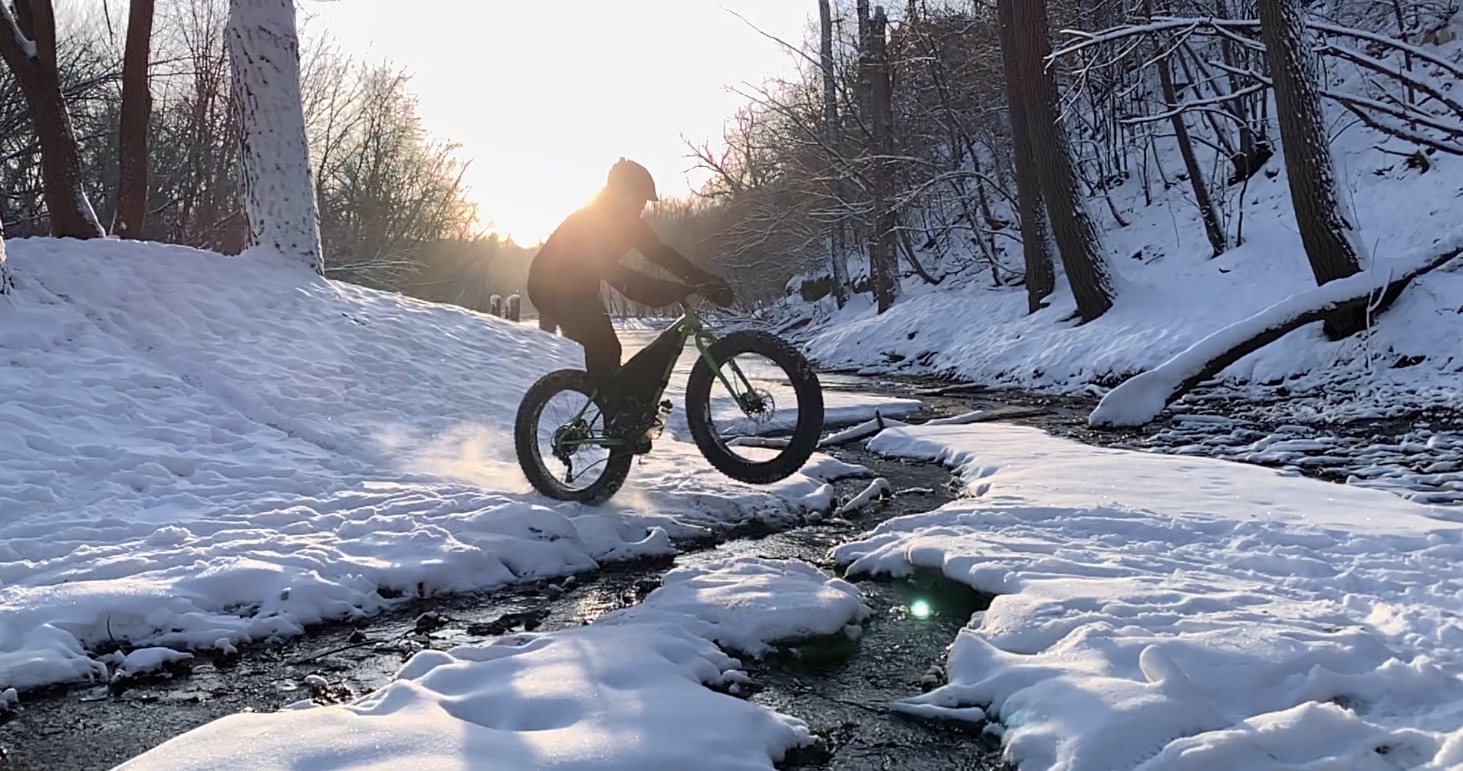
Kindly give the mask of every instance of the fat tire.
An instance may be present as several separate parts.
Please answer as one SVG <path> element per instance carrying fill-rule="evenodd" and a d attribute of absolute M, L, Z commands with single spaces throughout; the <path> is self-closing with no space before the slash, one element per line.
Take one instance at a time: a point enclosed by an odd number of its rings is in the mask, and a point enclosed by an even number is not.
<path fill-rule="evenodd" d="M 558 481 L 544 464 L 537 450 L 537 425 L 544 405 L 555 395 L 569 390 L 589 397 L 594 391 L 589 374 L 582 370 L 566 369 L 552 372 L 539 379 L 527 390 L 516 414 L 514 435 L 516 452 L 520 468 L 532 486 L 547 497 L 593 505 L 601 504 L 616 494 L 625 483 L 633 461 L 633 453 L 626 449 L 612 448 L 600 478 L 584 489 L 573 489 Z M 596 404 L 603 414 L 604 405 L 596 399 Z"/>
<path fill-rule="evenodd" d="M 823 393 L 817 375 L 806 358 L 788 343 L 769 333 L 758 331 L 740 331 L 726 335 L 710 347 L 709 353 L 719 369 L 726 361 L 744 353 L 755 353 L 766 357 L 777 364 L 788 377 L 797 396 L 798 419 L 788 445 L 774 458 L 759 462 L 748 461 L 734 454 L 716 434 L 711 424 L 709 404 L 713 384 L 719 382 L 704 358 L 697 360 L 689 377 L 686 390 L 687 421 L 694 442 L 711 465 L 729 477 L 749 484 L 767 484 L 784 479 L 801 469 L 816 449 L 820 438 L 824 417 Z"/>

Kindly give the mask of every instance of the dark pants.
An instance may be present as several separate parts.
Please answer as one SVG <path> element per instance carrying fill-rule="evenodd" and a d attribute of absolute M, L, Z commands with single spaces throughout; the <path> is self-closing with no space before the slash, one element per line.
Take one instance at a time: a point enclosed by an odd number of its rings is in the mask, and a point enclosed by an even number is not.
<path fill-rule="evenodd" d="M 597 383 L 604 383 L 618 371 L 621 364 L 622 348 L 606 308 L 598 295 L 564 298 L 562 302 L 552 302 L 549 317 L 562 331 L 564 336 L 581 344 L 584 348 L 585 369 Z"/>
<path fill-rule="evenodd" d="M 634 396 L 641 411 L 649 409 L 643 392 L 659 381 L 649 372 L 627 372 L 628 377 L 616 377 L 621 371 L 622 348 L 603 300 L 598 293 L 582 294 L 575 292 L 545 291 L 548 287 L 536 284 L 531 274 L 527 289 L 530 299 L 539 312 L 541 329 L 552 332 L 557 327 L 564 336 L 581 344 L 584 348 L 585 368 L 606 400 L 606 417 L 611 418 L 619 412 L 625 400 Z M 685 295 L 685 285 L 630 271 L 625 282 L 614 287 L 633 300 L 656 307 L 667 306 Z M 647 360 L 647 367 L 663 366 Z"/>

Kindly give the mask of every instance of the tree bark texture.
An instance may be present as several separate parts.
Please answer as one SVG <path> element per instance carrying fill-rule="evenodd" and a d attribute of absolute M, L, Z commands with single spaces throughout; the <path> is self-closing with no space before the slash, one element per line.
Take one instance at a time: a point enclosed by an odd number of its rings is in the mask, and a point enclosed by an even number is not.
<path fill-rule="evenodd" d="M 1318 68 L 1304 20 L 1304 8 L 1298 0 L 1258 0 L 1257 8 L 1277 105 L 1277 116 L 1292 202 L 1303 246 L 1318 285 L 1357 274 L 1362 268 L 1363 253 L 1356 221 L 1341 195 L 1322 110 Z M 1326 320 L 1326 334 L 1333 339 L 1340 339 L 1366 328 L 1366 308 L 1342 308 Z"/>
<path fill-rule="evenodd" d="M 154 14 L 154 0 L 131 0 L 124 56 L 119 141 L 119 176 L 116 208 L 111 230 L 114 235 L 126 239 L 142 239 L 146 217 L 149 180 L 149 156 L 148 131 L 152 105 L 149 78 L 150 47 Z"/>
<path fill-rule="evenodd" d="M 833 56 L 833 27 L 830 0 L 819 0 L 820 36 L 820 64 L 822 69 L 824 137 L 827 153 L 836 153 L 842 144 L 837 101 L 837 78 Z M 838 217 L 828 223 L 827 241 L 833 292 L 838 308 L 844 307 L 848 301 L 849 283 L 848 269 L 841 236 L 842 218 Z M 831 161 L 828 171 L 828 211 L 830 217 L 842 207 L 842 188 L 839 169 Z"/>
<path fill-rule="evenodd" d="M 324 274 L 317 202 L 313 185 L 300 88 L 300 54 L 293 0 L 231 0 L 226 36 L 232 71 L 232 86 L 242 128 L 245 213 L 248 221 L 250 246 L 275 250 L 288 259 L 304 263 L 317 273 Z"/>
<path fill-rule="evenodd" d="M 1025 96 L 1026 91 L 1012 34 L 1012 0 L 997 2 L 998 24 L 1004 66 L 1008 113 L 1016 178 L 1017 196 L 1029 313 L 1033 313 L 1043 307 L 1041 302 L 1055 290 L 1055 272 L 1049 247 L 1052 241 L 1042 199 L 1040 179 L 1032 147 Z"/>
<path fill-rule="evenodd" d="M 13 13 L 6 3 L 0 1 L 0 54 L 14 76 L 30 108 L 40 146 L 44 197 L 52 235 L 84 239 L 102 236 L 104 232 L 85 193 L 81 163 L 74 129 L 61 92 L 57 61 L 55 17 L 50 0 L 17 0 Z"/>
<path fill-rule="evenodd" d="M 887 311 L 898 297 L 899 289 L 896 243 L 898 219 L 894 206 L 895 171 L 893 161 L 893 124 L 891 82 L 887 50 L 887 21 L 883 7 L 876 7 L 867 26 L 868 35 L 864 43 L 866 81 L 869 85 L 873 166 L 870 174 L 873 200 L 873 227 L 870 237 L 870 276 L 879 314 Z"/>
<path fill-rule="evenodd" d="M 1095 225 L 1086 209 L 1072 159 L 1068 140 L 1058 120 L 1058 96 L 1054 79 L 1045 71 L 1044 62 L 1050 52 L 1046 6 L 1044 0 L 999 0 L 1010 5 L 1010 40 L 1016 56 L 1027 114 L 1027 122 L 1044 202 L 1064 268 L 1076 300 L 1078 314 L 1084 323 L 1095 320 L 1112 307 L 1116 289 L 1114 277 Z"/>

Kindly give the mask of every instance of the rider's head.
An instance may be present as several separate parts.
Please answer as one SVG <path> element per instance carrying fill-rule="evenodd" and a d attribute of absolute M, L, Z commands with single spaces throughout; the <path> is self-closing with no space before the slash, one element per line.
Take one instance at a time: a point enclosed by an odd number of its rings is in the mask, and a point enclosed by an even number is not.
<path fill-rule="evenodd" d="M 608 204 L 616 208 L 638 216 L 648 202 L 658 201 L 654 180 L 649 172 L 644 166 L 622 157 L 610 169 L 601 198 Z"/>

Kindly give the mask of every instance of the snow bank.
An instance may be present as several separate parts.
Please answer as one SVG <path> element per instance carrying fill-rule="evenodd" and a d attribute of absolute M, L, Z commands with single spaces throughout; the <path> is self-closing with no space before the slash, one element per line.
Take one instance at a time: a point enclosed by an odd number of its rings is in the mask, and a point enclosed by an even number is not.
<path fill-rule="evenodd" d="M 857 588 L 842 579 L 829 577 L 811 565 L 800 561 L 737 557 L 700 566 L 678 568 L 667 573 L 662 580 L 663 585 L 650 593 L 640 605 L 607 614 L 599 623 L 638 623 L 645 619 L 687 617 L 691 626 L 724 648 L 757 656 L 771 652 L 774 643 L 846 632 L 855 637 L 858 633 L 856 624 L 872 614 Z"/>
<path fill-rule="evenodd" d="M 831 488 L 819 479 L 798 475 L 770 487 L 740 486 L 717 473 L 687 445 L 666 439 L 633 472 L 627 489 L 601 509 L 554 502 L 532 493 L 515 464 L 509 431 L 518 400 L 531 381 L 550 369 L 582 363 L 579 346 L 500 319 L 320 279 L 301 264 L 260 253 L 245 258 L 136 242 L 24 239 L 6 243 L 17 292 L 0 305 L 0 627 L 0 690 L 106 676 L 105 665 L 87 656 L 87 646 L 114 638 L 137 646 L 208 647 L 294 634 L 313 622 L 374 612 L 390 594 L 418 595 L 480 588 L 592 569 L 602 561 L 673 552 L 672 541 L 753 520 L 785 521 L 831 503 Z"/>
<path fill-rule="evenodd" d="M 1243 243 L 1214 259 L 1197 211 L 1183 184 L 1166 191 L 1155 184 L 1153 205 L 1146 205 L 1138 176 L 1111 193 L 1128 225 L 1117 226 L 1101 200 L 1089 201 L 1089 211 L 1104 224 L 1103 240 L 1128 285 L 1112 309 L 1097 320 L 1080 326 L 1070 320 L 1076 304 L 1063 281 L 1049 307 L 1029 316 L 1024 288 L 989 289 L 954 279 L 935 289 L 912 281 L 896 306 L 879 316 L 863 297 L 811 325 L 805 348 L 820 364 L 877 372 L 947 374 L 992 386 L 1080 393 L 1156 367 L 1211 334 L 1315 286 L 1295 224 L 1282 154 L 1278 153 L 1244 186 L 1216 186 L 1233 239 L 1238 212 L 1243 209 Z M 1463 273 L 1439 273 L 1420 278 L 1370 332 L 1335 343 L 1326 342 L 1317 325 L 1301 329 L 1228 367 L 1218 379 L 1235 388 L 1282 383 L 1291 391 L 1325 401 L 1333 418 L 1354 410 L 1394 412 L 1416 405 L 1457 405 L 1463 370 Z M 1427 246 L 1455 227 L 1458 189 L 1463 182 L 1463 158 L 1435 154 L 1426 173 L 1408 169 L 1402 156 L 1416 149 L 1353 124 L 1332 142 L 1342 183 L 1354 201 L 1362 237 L 1380 265 Z M 1175 148 L 1169 145 L 1162 166 L 1181 168 Z M 1201 162 L 1209 169 L 1211 150 L 1201 147 Z M 796 313 L 812 314 L 810 306 L 794 303 Z M 1008 253 L 1021 262 L 1018 245 Z"/>
<path fill-rule="evenodd" d="M 206 724 L 118 767 L 122 771 L 247 768 L 298 771 L 333 769 L 626 769 L 770 769 L 789 749 L 810 743 L 812 737 L 803 723 L 702 685 L 730 685 L 743 679 L 736 662 L 707 641 L 675 624 L 596 625 L 549 634 L 520 634 L 487 645 L 417 653 L 388 686 L 346 705 L 292 709 L 270 714 L 240 713 Z"/>
<path fill-rule="evenodd" d="M 1105 395 L 1089 418 L 1092 425 L 1127 426 L 1141 425 L 1152 420 L 1164 409 L 1183 383 L 1198 377 L 1215 362 L 1266 331 L 1279 329 L 1310 312 L 1344 303 L 1349 299 L 1368 294 L 1379 296 L 1392 281 L 1436 264 L 1440 258 L 1463 248 L 1463 232 L 1455 232 L 1411 254 L 1373 266 L 1369 271 L 1302 291 L 1251 316 L 1212 333 L 1157 367 L 1129 379 Z M 1435 323 L 1432 330 L 1446 337 L 1445 326 Z"/>
<path fill-rule="evenodd" d="M 968 707 L 985 707 L 1014 761 L 1033 769 L 1450 768 L 1463 764 L 1463 532 L 1453 510 L 1410 503 L 1383 492 L 1335 485 L 1220 461 L 1091 448 L 1011 425 L 979 424 L 888 429 L 870 443 L 875 452 L 943 461 L 958 469 L 968 497 L 932 512 L 893 519 L 834 553 L 850 572 L 903 575 L 925 567 L 999 597 L 958 635 L 948 659 L 949 685 L 909 700 L 909 711 L 968 718 Z"/>
<path fill-rule="evenodd" d="M 387 687 L 343 705 L 321 707 L 306 701 L 274 714 L 234 714 L 178 737 L 120 766 L 119 771 L 203 769 L 243 766 L 261 769 L 471 768 L 476 769 L 631 769 L 662 768 L 771 769 L 790 749 L 813 743 L 805 723 L 705 686 L 716 686 L 734 694 L 748 677 L 715 643 L 759 655 L 773 642 L 853 630 L 871 612 L 855 587 L 802 562 L 739 557 L 671 571 L 641 605 L 603 615 L 591 625 L 554 632 L 513 634 L 486 645 L 416 653 Z"/>

